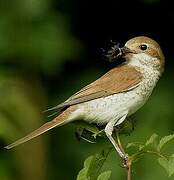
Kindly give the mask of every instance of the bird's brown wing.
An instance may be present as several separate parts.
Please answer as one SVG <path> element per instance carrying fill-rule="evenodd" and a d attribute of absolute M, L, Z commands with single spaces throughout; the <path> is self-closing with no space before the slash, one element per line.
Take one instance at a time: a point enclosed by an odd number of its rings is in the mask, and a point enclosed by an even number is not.
<path fill-rule="evenodd" d="M 99 98 L 108 96 L 110 95 L 128 91 L 138 86 L 142 79 L 142 74 L 137 70 L 133 67 L 128 65 L 123 65 L 112 69 L 104 75 L 92 83 L 83 88 L 68 99 L 64 102 L 48 110 L 56 110 L 64 108 L 73 105 L 85 102 Z"/>
<path fill-rule="evenodd" d="M 142 74 L 133 67 L 127 65 L 123 65 L 118 67 L 114 68 L 108 72 L 100 78 L 82 89 L 78 92 L 69 98 L 68 100 L 61 104 L 51 109 L 58 109 L 65 108 L 71 106 L 71 107 L 65 110 L 65 111 L 50 122 L 47 123 L 42 126 L 28 135 L 9 145 L 4 148 L 8 149 L 12 149 L 11 148 L 23 143 L 57 126 L 63 125 L 66 121 L 67 117 L 76 107 L 71 105 L 77 104 L 92 100 L 98 98 L 105 97 L 114 94 L 123 92 L 128 91 L 138 86 L 142 79 Z"/>

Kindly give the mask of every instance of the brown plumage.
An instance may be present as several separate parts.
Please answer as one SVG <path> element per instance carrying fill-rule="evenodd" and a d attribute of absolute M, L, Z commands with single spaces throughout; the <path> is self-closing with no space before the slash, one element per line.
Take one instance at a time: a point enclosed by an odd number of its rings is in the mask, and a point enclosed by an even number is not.
<path fill-rule="evenodd" d="M 138 86 L 142 79 L 142 74 L 133 67 L 128 65 L 122 65 L 112 69 L 104 75 L 97 80 L 83 88 L 68 99 L 68 100 L 61 104 L 49 110 L 60 109 L 65 109 L 61 114 L 51 121 L 45 124 L 39 128 L 23 138 L 22 138 L 8 146 L 4 148 L 9 149 L 23 143 L 32 139 L 57 126 L 59 126 L 68 123 L 67 121 L 66 121 L 69 116 L 73 112 L 77 109 L 75 105 L 99 98 L 105 97 L 114 94 L 128 91 Z"/>
<path fill-rule="evenodd" d="M 75 106 L 72 106 L 70 107 L 63 112 L 58 116 L 51 121 L 46 123 L 39 128 L 34 131 L 30 133 L 24 137 L 5 147 L 6 149 L 10 149 L 18 145 L 28 141 L 40 135 L 57 126 L 60 126 L 67 123 L 65 121 L 68 117 L 76 108 Z"/>
<path fill-rule="evenodd" d="M 64 102 L 48 110 L 52 110 L 64 108 L 72 105 L 81 103 L 95 99 L 108 96 L 114 94 L 120 93 L 126 91 L 127 91 L 135 87 L 141 82 L 142 78 L 142 77 L 141 73 L 132 66 L 126 65 L 123 64 L 110 70 L 104 75 L 92 83 L 86 86 L 72 96 Z"/>

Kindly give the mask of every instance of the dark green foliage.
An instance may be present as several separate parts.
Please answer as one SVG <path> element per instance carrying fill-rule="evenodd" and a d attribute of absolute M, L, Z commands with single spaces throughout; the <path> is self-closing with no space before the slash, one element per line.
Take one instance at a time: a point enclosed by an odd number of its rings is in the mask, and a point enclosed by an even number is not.
<path fill-rule="evenodd" d="M 169 177 L 173 175 L 174 173 L 174 154 L 170 155 L 166 155 L 163 151 L 162 153 L 162 148 L 164 148 L 168 142 L 174 139 L 174 135 L 165 136 L 159 140 L 159 138 L 157 134 L 153 134 L 146 142 L 132 142 L 127 144 L 127 148 L 134 148 L 133 154 L 129 154 L 129 158 L 130 158 L 132 163 L 136 162 L 146 155 L 155 155 L 155 157 L 154 157 L 159 163 L 166 171 L 167 172 Z M 101 172 L 102 167 L 108 162 L 106 160 L 111 152 L 111 149 L 107 149 L 102 151 L 98 154 L 89 157 L 85 160 L 84 164 L 84 168 L 80 171 L 78 175 L 77 180 L 99 180 L 99 175 Z M 106 176 L 108 180 L 110 177 L 111 171 L 107 170 L 109 171 L 104 172 L 109 176 Z"/>
<path fill-rule="evenodd" d="M 111 151 L 111 147 L 110 149 L 106 149 L 101 151 L 100 153 L 93 156 L 88 157 L 85 161 L 84 164 L 84 168 L 80 171 L 78 175 L 77 180 L 109 180 L 109 179 L 111 175 L 111 171 L 103 171 L 103 168 L 105 164 L 109 154 Z"/>
<path fill-rule="evenodd" d="M 84 160 L 84 158 L 99 151 L 105 147 L 109 146 L 108 140 L 104 138 L 103 127 L 101 129 L 95 126 L 81 125 L 74 126 L 69 125 L 55 129 L 27 143 L 9 151 L 5 151 L 3 147 L 12 142 L 25 135 L 51 119 L 46 117 L 48 115 L 41 112 L 48 107 L 54 106 L 60 103 L 89 83 L 95 80 L 108 70 L 116 65 L 104 61 L 101 56 L 97 57 L 98 49 L 103 46 L 107 39 L 114 39 L 123 45 L 127 39 L 137 35 L 147 35 L 155 38 L 164 48 L 164 53 L 166 57 L 166 65 L 165 72 L 148 102 L 141 110 L 136 113 L 134 117 L 137 122 L 135 125 L 135 131 L 129 135 L 133 128 L 132 124 L 126 121 L 124 127 L 119 127 L 119 131 L 125 144 L 130 143 L 128 151 L 131 155 L 140 150 L 144 151 L 150 148 L 166 156 L 158 158 L 159 163 L 167 170 L 171 180 L 174 180 L 172 175 L 173 151 L 173 141 L 166 144 L 167 141 L 171 139 L 171 136 L 165 138 L 159 142 L 159 138 L 154 135 L 148 144 L 142 143 L 138 144 L 129 142 L 144 142 L 147 137 L 155 132 L 163 136 L 166 134 L 173 134 L 174 130 L 174 123 L 173 119 L 174 111 L 173 61 L 173 10 L 168 1 L 151 0 L 125 1 L 110 1 L 97 3 L 97 1 L 39 0 L 0 0 L 0 147 L 0 180 L 75 180 Z M 155 156 L 149 156 L 135 163 L 133 172 L 134 180 L 140 180 L 154 179 L 163 180 L 167 178 L 165 172 L 154 159 Z M 120 168 L 116 153 L 113 151 L 108 156 L 107 160 L 98 175 L 98 179 L 108 179 L 112 180 L 125 178 L 124 171 Z M 93 143 L 90 144 L 85 141 L 76 142 L 74 135 L 75 127 L 79 127 L 81 137 Z"/>

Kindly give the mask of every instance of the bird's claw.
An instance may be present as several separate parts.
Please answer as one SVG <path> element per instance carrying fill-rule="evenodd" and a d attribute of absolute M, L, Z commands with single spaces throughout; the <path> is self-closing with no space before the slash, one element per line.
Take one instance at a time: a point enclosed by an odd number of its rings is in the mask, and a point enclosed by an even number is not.
<path fill-rule="evenodd" d="M 123 159 L 123 163 L 122 167 L 125 168 L 127 168 L 128 170 L 129 166 L 129 158 L 128 154 L 125 154 L 124 158 Z"/>

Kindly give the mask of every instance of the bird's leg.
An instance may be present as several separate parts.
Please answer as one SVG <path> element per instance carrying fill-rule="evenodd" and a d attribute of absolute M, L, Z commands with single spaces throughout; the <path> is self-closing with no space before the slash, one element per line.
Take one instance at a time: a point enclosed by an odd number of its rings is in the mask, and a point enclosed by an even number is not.
<path fill-rule="evenodd" d="M 114 125 L 111 125 L 113 124 L 109 122 L 106 126 L 105 129 L 105 131 L 106 135 L 114 147 L 121 158 L 124 159 L 125 157 L 124 153 L 123 153 L 118 144 L 117 144 L 112 136 L 113 129 Z"/>
<path fill-rule="evenodd" d="M 106 135 L 109 139 L 110 141 L 113 145 L 120 157 L 123 159 L 124 163 L 123 164 L 125 168 L 127 165 L 128 160 L 128 156 L 124 151 L 122 146 L 118 135 L 117 136 L 117 142 L 115 142 L 114 138 L 112 136 L 113 130 L 115 125 L 117 125 L 124 121 L 126 118 L 127 114 L 123 115 L 125 116 L 121 116 L 123 117 L 118 120 L 120 121 L 114 122 L 116 121 L 111 121 L 106 125 L 105 130 Z"/>
<path fill-rule="evenodd" d="M 117 133 L 116 131 L 116 136 L 119 148 L 120 148 L 124 155 L 123 162 L 123 167 L 129 169 L 130 169 L 130 165 L 128 164 L 130 164 L 129 159 L 129 157 L 127 153 L 125 152 L 120 140 L 119 135 L 118 131 Z"/>

